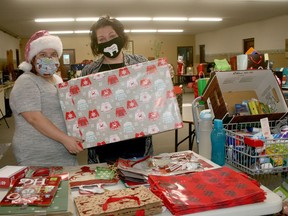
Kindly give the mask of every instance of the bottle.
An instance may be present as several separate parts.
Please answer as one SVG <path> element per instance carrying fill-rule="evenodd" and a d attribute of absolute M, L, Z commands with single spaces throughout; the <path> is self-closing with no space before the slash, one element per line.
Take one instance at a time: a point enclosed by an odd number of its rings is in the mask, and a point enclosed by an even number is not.
<path fill-rule="evenodd" d="M 223 166 L 225 163 L 225 150 L 226 138 L 226 134 L 223 128 L 223 124 L 222 120 L 218 119 L 215 119 L 214 122 L 214 126 L 212 131 L 211 134 L 212 153 L 211 158 L 212 162 L 213 162 L 221 166 Z"/>
<path fill-rule="evenodd" d="M 199 155 L 200 155 L 210 160 L 211 160 L 211 141 L 210 136 L 212 129 L 212 119 L 211 110 L 209 109 L 205 109 L 200 112 L 199 119 Z"/>

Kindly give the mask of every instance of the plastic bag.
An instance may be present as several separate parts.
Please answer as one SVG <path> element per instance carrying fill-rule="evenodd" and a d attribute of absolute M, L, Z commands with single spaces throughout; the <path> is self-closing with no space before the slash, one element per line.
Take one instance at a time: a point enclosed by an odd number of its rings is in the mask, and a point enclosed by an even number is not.
<path fill-rule="evenodd" d="M 229 71 L 231 70 L 231 66 L 227 60 L 228 59 L 214 59 L 215 67 L 213 68 L 217 71 Z"/>

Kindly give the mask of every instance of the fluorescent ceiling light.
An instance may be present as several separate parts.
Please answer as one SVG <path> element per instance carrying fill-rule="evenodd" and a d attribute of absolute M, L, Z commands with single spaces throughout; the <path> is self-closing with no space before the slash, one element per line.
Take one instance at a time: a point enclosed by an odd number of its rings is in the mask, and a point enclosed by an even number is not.
<path fill-rule="evenodd" d="M 79 22 L 84 21 L 98 21 L 99 17 L 85 17 L 81 18 L 76 18 L 76 21 L 81 21 Z"/>
<path fill-rule="evenodd" d="M 35 22 L 71 22 L 76 20 L 73 18 L 46 18 L 48 19 L 44 18 L 43 19 L 41 18 L 39 19 L 35 19 Z"/>
<path fill-rule="evenodd" d="M 73 31 L 49 31 L 50 34 L 72 34 L 75 32 Z"/>
<path fill-rule="evenodd" d="M 138 29 L 136 30 L 131 30 L 131 33 L 150 33 L 157 32 L 157 30 L 155 29 Z"/>
<path fill-rule="evenodd" d="M 220 18 L 213 18 L 206 17 L 208 18 L 194 17 L 189 18 L 183 17 L 153 17 L 155 18 L 147 17 L 117 17 L 116 19 L 120 20 L 121 21 L 152 21 L 150 20 L 157 21 L 202 21 L 221 21 L 224 19 Z M 68 22 L 77 21 L 81 22 L 90 21 L 98 21 L 99 19 L 99 17 L 80 17 L 75 19 L 73 18 L 43 18 L 35 19 L 35 22 Z"/>
<path fill-rule="evenodd" d="M 120 21 L 149 21 L 153 19 L 149 17 L 118 17 L 115 19 L 118 19 Z"/>
<path fill-rule="evenodd" d="M 153 21 L 186 21 L 189 19 L 185 17 L 155 17 L 154 16 Z"/>
<path fill-rule="evenodd" d="M 175 32 L 175 33 L 178 32 L 182 32 L 185 30 L 179 29 L 169 29 L 171 30 L 167 29 L 162 29 L 164 30 L 157 30 L 157 32 L 160 32 L 165 33 L 172 32 L 170 33 Z"/>
<path fill-rule="evenodd" d="M 162 33 L 180 33 L 184 31 L 185 30 L 179 29 L 146 29 L 136 29 L 132 30 L 127 29 L 123 30 L 127 33 L 131 32 L 132 33 L 153 33 L 157 32 Z M 86 34 L 90 33 L 90 30 L 77 30 L 75 31 L 49 31 L 50 34 L 82 34 Z"/>
<path fill-rule="evenodd" d="M 90 30 L 77 30 L 75 31 L 74 32 L 74 33 L 79 34 L 85 34 L 90 33 Z"/>
<path fill-rule="evenodd" d="M 187 20 L 192 21 L 212 21 L 216 22 L 224 20 L 221 18 L 199 18 L 201 17 L 197 18 L 196 17 L 194 18 L 190 18 Z"/>

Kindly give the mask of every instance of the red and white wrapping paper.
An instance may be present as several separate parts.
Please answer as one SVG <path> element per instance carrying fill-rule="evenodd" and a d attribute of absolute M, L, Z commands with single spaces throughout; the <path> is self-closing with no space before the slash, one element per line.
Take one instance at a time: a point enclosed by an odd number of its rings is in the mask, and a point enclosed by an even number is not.
<path fill-rule="evenodd" d="M 83 139 L 83 148 L 87 148 L 139 137 L 145 136 L 183 127 L 181 115 L 174 91 L 167 61 L 164 57 L 159 59 L 112 70 L 93 74 L 64 82 L 58 85 L 58 92 L 62 109 L 66 123 L 68 134 Z"/>

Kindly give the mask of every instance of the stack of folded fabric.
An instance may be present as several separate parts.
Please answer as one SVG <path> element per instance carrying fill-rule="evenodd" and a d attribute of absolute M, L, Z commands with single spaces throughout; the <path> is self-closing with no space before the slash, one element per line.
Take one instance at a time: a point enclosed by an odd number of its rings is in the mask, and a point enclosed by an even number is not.
<path fill-rule="evenodd" d="M 77 209 L 80 216 L 93 215 L 105 216 L 118 215 L 132 216 L 139 215 L 152 215 L 161 213 L 163 204 L 160 198 L 155 195 L 147 188 L 142 186 L 135 188 L 127 188 L 119 190 L 110 191 L 106 191 L 102 194 L 100 194 L 89 196 L 79 196 L 74 199 L 75 204 Z"/>
<path fill-rule="evenodd" d="M 216 209 L 236 206 L 261 202 L 265 201 L 265 192 L 261 189 L 256 181 L 250 179 L 245 175 L 226 167 L 222 167 L 217 169 L 183 175 L 167 176 L 162 176 L 150 175 L 148 179 L 151 191 L 161 198 L 165 206 L 175 215 L 180 215 Z"/>

